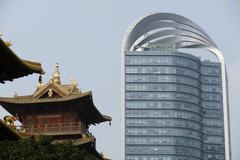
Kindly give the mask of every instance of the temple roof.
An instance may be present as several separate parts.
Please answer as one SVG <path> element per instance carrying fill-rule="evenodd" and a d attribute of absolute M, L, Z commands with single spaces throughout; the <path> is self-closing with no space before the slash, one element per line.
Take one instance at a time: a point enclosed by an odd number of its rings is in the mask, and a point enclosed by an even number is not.
<path fill-rule="evenodd" d="M 4 41 L 0 38 L 0 79 L 0 83 L 4 83 L 6 81 L 12 81 L 13 79 L 29 75 L 29 74 L 36 73 L 43 74 L 44 72 L 42 68 L 40 63 L 24 60 L 18 57 L 9 47 L 10 46 L 9 43 L 8 43 Z"/>
<path fill-rule="evenodd" d="M 74 100 L 80 99 L 80 98 L 88 96 L 92 96 L 92 95 L 91 91 L 77 95 L 73 95 L 65 97 L 59 97 L 53 98 L 55 97 L 48 98 L 50 97 L 42 98 L 35 98 L 34 95 L 24 96 L 16 96 L 16 95 L 13 97 L 0 97 L 0 104 L 4 103 L 19 104 L 31 104 L 33 105 L 39 103 L 49 103 L 60 102 L 64 102 Z"/>
<path fill-rule="evenodd" d="M 59 110 L 72 111 L 77 112 L 82 119 L 87 125 L 99 123 L 106 121 L 111 121 L 111 117 L 106 116 L 101 114 L 95 106 L 92 99 L 92 92 L 90 91 L 86 92 L 82 92 L 78 87 L 76 80 L 72 79 L 70 84 L 61 85 L 59 67 L 57 63 L 55 74 L 46 84 L 42 84 L 41 79 L 40 78 L 35 91 L 32 95 L 22 96 L 14 95 L 14 97 L 0 97 L 0 104 L 9 112 L 14 115 L 17 113 L 20 115 L 24 115 L 35 112 L 39 113 L 43 110 L 48 109 L 49 111 L 54 110 Z"/>

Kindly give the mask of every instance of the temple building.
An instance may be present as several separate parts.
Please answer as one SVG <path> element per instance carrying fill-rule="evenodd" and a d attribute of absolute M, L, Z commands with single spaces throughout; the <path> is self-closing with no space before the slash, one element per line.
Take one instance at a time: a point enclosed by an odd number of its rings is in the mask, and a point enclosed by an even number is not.
<path fill-rule="evenodd" d="M 52 136 L 55 141 L 59 142 L 69 140 L 75 144 L 84 146 L 90 152 L 101 159 L 101 155 L 97 152 L 95 147 L 96 139 L 88 130 L 90 125 L 95 125 L 106 121 L 111 122 L 111 118 L 100 113 L 93 103 L 92 92 L 90 91 L 86 92 L 82 92 L 78 86 L 77 81 L 72 78 L 70 84 L 61 84 L 59 66 L 57 63 L 55 73 L 46 84 L 43 85 L 41 75 L 40 77 L 35 90 L 33 94 L 25 96 L 14 95 L 14 97 L 0 97 L 0 105 L 10 113 L 18 118 L 21 123 L 21 126 L 16 126 L 5 121 L 8 126 L 12 126 L 11 128 L 16 130 L 17 134 L 22 138 L 33 136 L 46 135 Z"/>

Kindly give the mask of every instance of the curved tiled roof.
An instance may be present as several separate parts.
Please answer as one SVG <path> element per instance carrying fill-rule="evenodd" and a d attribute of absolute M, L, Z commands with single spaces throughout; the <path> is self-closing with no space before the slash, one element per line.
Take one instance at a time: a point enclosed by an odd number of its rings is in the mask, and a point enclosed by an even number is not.
<path fill-rule="evenodd" d="M 0 97 L 0 104 L 6 103 L 17 104 L 29 104 L 46 103 L 63 102 L 64 102 L 81 98 L 87 96 L 91 96 L 91 92 L 89 92 L 91 91 L 87 92 L 77 95 L 73 95 L 66 97 L 49 98 L 34 98 L 32 95 L 28 96 L 16 96 L 12 98 L 6 97 Z"/>
<path fill-rule="evenodd" d="M 1 58 L 0 65 L 0 83 L 4 83 L 6 81 L 12 81 L 13 79 L 29 75 L 29 74 L 36 73 L 43 74 L 44 72 L 42 68 L 40 63 L 24 60 L 20 58 L 6 45 L 4 41 L 0 38 L 0 60 Z"/>

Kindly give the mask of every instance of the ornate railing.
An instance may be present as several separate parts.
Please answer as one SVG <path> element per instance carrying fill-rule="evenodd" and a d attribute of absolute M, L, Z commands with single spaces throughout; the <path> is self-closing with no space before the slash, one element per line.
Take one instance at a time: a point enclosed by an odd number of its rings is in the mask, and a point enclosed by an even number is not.
<path fill-rule="evenodd" d="M 29 125 L 25 125 L 17 126 L 17 130 L 22 133 L 38 134 L 42 134 L 59 133 L 80 133 L 87 134 L 89 133 L 85 126 L 80 122 L 76 122 L 72 123 L 51 123 L 47 124 Z"/>

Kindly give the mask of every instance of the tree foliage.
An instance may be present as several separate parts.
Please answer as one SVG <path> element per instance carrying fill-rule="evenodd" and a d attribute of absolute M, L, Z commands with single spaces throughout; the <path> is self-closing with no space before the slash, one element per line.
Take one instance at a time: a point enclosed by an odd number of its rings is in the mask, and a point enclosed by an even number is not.
<path fill-rule="evenodd" d="M 55 144 L 51 143 L 53 142 L 51 137 L 41 137 L 37 140 L 33 139 L 35 138 L 22 139 L 18 141 L 11 141 L 7 140 L 3 141 L 0 141 L 0 160 L 96 160 L 97 158 L 92 155 L 82 148 L 71 143 L 70 142 Z"/>

